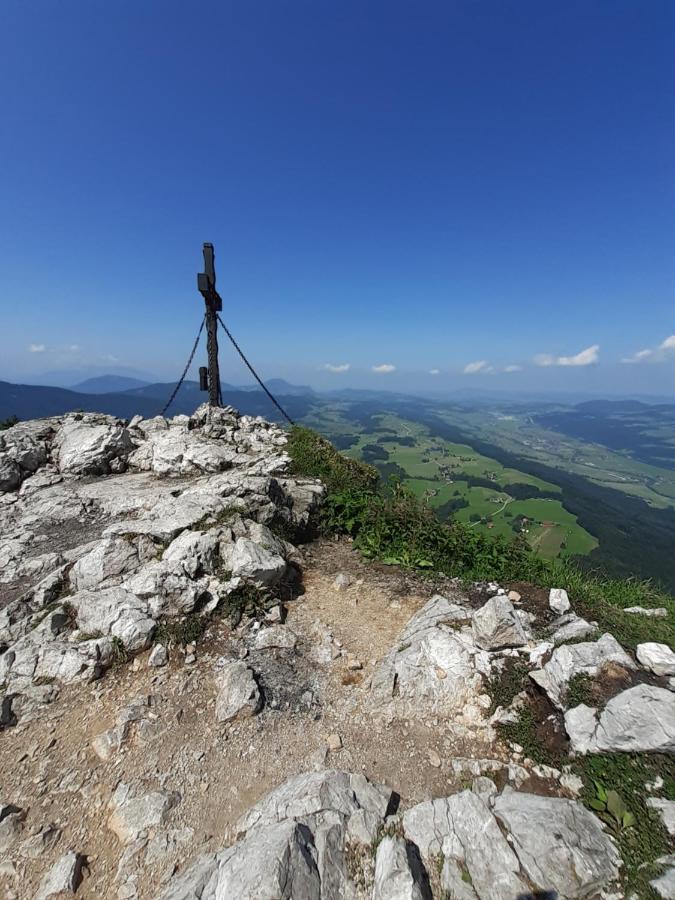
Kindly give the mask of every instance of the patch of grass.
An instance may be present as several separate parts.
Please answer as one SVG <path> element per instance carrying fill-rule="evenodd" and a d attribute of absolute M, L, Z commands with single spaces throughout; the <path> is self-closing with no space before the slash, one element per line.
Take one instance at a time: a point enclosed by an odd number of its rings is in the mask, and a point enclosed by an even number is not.
<path fill-rule="evenodd" d="M 543 740 L 537 735 L 537 722 L 531 709 L 526 706 L 520 712 L 519 717 L 517 721 L 497 725 L 497 730 L 501 738 L 508 743 L 516 743 L 523 747 L 524 755 L 537 763 L 557 767 L 561 766 L 561 758 L 549 750 Z"/>
<path fill-rule="evenodd" d="M 6 419 L 0 421 L 0 431 L 7 430 L 17 424 L 20 421 L 16 415 L 12 415 Z"/>
<path fill-rule="evenodd" d="M 568 681 L 566 690 L 565 705 L 568 708 L 572 708 L 582 704 L 589 706 L 593 706 L 593 678 L 586 673 L 581 672 L 576 674 Z"/>
<path fill-rule="evenodd" d="M 294 426 L 290 431 L 287 450 L 291 457 L 295 473 L 309 477 L 316 477 L 321 479 L 330 493 L 346 490 L 372 492 L 376 490 L 379 477 L 377 470 L 371 466 L 349 458 L 340 454 L 329 441 L 310 429 L 302 426 Z"/>
<path fill-rule="evenodd" d="M 606 792 L 616 791 L 635 820 L 631 827 L 615 829 L 615 836 L 624 864 L 621 876 L 626 895 L 633 894 L 640 898 L 657 898 L 656 894 L 649 885 L 649 881 L 660 874 L 662 868 L 655 860 L 671 851 L 669 837 L 657 811 L 646 807 L 646 801 L 650 795 L 645 785 L 660 777 L 665 784 L 655 795 L 675 800 L 675 759 L 661 754 L 617 754 L 593 755 L 572 761 L 573 768 L 585 783 L 581 800 L 592 810 L 597 803 L 599 784 Z"/>
<path fill-rule="evenodd" d="M 117 636 L 113 636 L 111 641 L 113 658 L 112 665 L 115 668 L 120 667 L 128 662 L 130 656 L 128 651 L 121 639 Z"/>
<path fill-rule="evenodd" d="M 488 680 L 487 691 L 492 700 L 489 715 L 493 714 L 499 707 L 507 708 L 513 700 L 529 683 L 528 672 L 528 667 L 521 659 L 509 658 L 502 671 L 495 674 Z"/>
<path fill-rule="evenodd" d="M 246 614 L 255 617 L 265 612 L 273 598 L 271 594 L 251 584 L 244 584 L 229 594 L 225 599 L 222 605 L 222 612 L 229 617 L 234 627 L 238 625 Z"/>
<path fill-rule="evenodd" d="M 155 642 L 165 645 L 184 646 L 199 641 L 210 624 L 211 619 L 207 616 L 202 616 L 193 613 L 180 619 L 165 620 L 159 623 L 154 636 Z"/>

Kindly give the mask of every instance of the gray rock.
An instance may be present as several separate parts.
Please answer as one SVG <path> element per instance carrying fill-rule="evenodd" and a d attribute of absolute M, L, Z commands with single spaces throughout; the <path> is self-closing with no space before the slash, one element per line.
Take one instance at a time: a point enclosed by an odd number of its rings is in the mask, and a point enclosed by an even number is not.
<path fill-rule="evenodd" d="M 530 672 L 530 677 L 546 692 L 553 703 L 560 709 L 564 709 L 567 684 L 572 677 L 582 673 L 594 677 L 604 664 L 611 662 L 630 670 L 635 669 L 635 663 L 611 634 L 605 634 L 595 642 L 585 642 L 572 645 L 564 645 L 556 648 L 544 668 Z"/>
<path fill-rule="evenodd" d="M 512 900 L 520 894 L 526 893 L 526 886 L 519 876 L 520 867 L 516 857 L 503 835 L 494 817 L 483 800 L 471 791 L 463 791 L 449 797 L 421 803 L 406 812 L 403 817 L 403 825 L 406 838 L 416 844 L 423 858 L 428 861 L 437 856 L 454 861 L 447 874 L 450 881 L 454 867 L 461 867 L 467 872 L 476 895 L 482 900 Z"/>
<path fill-rule="evenodd" d="M 217 694 L 216 699 L 216 717 L 218 721 L 223 722 L 238 718 L 246 718 L 254 715 L 261 709 L 262 701 L 259 689 L 252 670 L 242 660 L 221 660 L 216 677 Z"/>
<path fill-rule="evenodd" d="M 450 716 L 468 725 L 482 723 L 485 714 L 483 676 L 490 674 L 490 658 L 488 653 L 475 644 L 471 630 L 468 626 L 470 613 L 465 607 L 437 594 L 410 619 L 390 652 L 378 665 L 373 675 L 371 689 L 372 703 L 380 713 L 391 707 L 399 716 L 420 718 L 433 713 Z"/>
<path fill-rule="evenodd" d="M 260 586 L 269 587 L 277 584 L 286 571 L 286 562 L 281 556 L 264 548 L 247 538 L 238 538 L 234 544 L 221 548 L 221 556 L 224 567 L 230 571 L 233 577 L 239 577 L 252 582 Z"/>
<path fill-rule="evenodd" d="M 555 645 L 559 645 L 568 641 L 575 640 L 592 635 L 598 630 L 597 625 L 575 615 L 571 613 L 569 616 L 561 617 L 560 624 L 556 623 L 552 625 L 551 639 Z"/>
<path fill-rule="evenodd" d="M 649 798 L 646 802 L 647 806 L 659 811 L 664 825 L 671 836 L 675 836 L 675 801 L 671 801 L 663 798 Z"/>
<path fill-rule="evenodd" d="M 675 900 L 675 867 L 671 867 L 662 875 L 654 880 L 650 881 L 650 885 L 663 900 Z"/>
<path fill-rule="evenodd" d="M 135 841 L 146 831 L 164 825 L 169 811 L 175 806 L 179 799 L 177 795 L 170 795 L 157 791 L 152 792 L 139 796 L 133 796 L 126 785 L 120 784 L 113 795 L 113 811 L 108 821 L 108 826 L 123 844 L 129 844 Z"/>
<path fill-rule="evenodd" d="M 527 644 L 528 638 L 522 621 L 510 601 L 504 596 L 496 596 L 491 598 L 478 610 L 473 614 L 472 625 L 473 633 L 476 644 L 486 650 L 496 650 L 511 647 L 519 647 Z"/>
<path fill-rule="evenodd" d="M 243 900 L 271 900 L 284 897 L 295 900 L 318 900 L 321 896 L 321 880 L 316 861 L 316 853 L 311 835 L 306 828 L 293 822 L 284 822 L 279 824 L 262 827 L 220 855 L 216 897 Z"/>
<path fill-rule="evenodd" d="M 154 645 L 148 659 L 148 665 L 151 667 L 160 667 L 165 666 L 168 662 L 168 652 L 165 646 L 161 642 Z"/>
<path fill-rule="evenodd" d="M 43 879 L 39 887 L 36 900 L 47 900 L 51 897 L 64 893 L 75 893 L 80 883 L 82 867 L 84 860 L 82 856 L 71 850 L 59 858 Z"/>
<path fill-rule="evenodd" d="M 624 608 L 625 613 L 640 615 L 648 617 L 663 618 L 667 617 L 669 611 L 665 608 L 645 608 L 641 606 L 635 606 L 633 607 Z"/>
<path fill-rule="evenodd" d="M 639 662 L 656 675 L 675 675 L 675 653 L 668 645 L 654 642 L 646 642 L 638 645 L 636 649 L 636 655 Z"/>
<path fill-rule="evenodd" d="M 261 629 L 256 632 L 254 640 L 254 647 L 258 650 L 273 648 L 292 650 L 295 648 L 298 639 L 296 634 L 288 626 L 282 625 L 273 625 L 273 626 Z"/>
<path fill-rule="evenodd" d="M 507 787 L 493 803 L 494 814 L 508 831 L 511 843 L 526 874 L 535 887 L 541 890 L 556 891 L 564 898 L 582 898 L 594 895 L 610 885 L 618 876 L 620 856 L 613 842 L 604 831 L 598 819 L 581 804 L 571 800 L 518 793 Z"/>
<path fill-rule="evenodd" d="M 333 583 L 333 588 L 337 591 L 343 591 L 347 589 L 353 582 L 353 578 L 347 574 L 343 573 L 339 573 L 336 577 Z"/>
<path fill-rule="evenodd" d="M 81 591 L 68 598 L 70 605 L 76 610 L 78 627 L 85 633 L 99 635 L 107 635 L 118 638 L 128 651 L 137 652 L 147 648 L 156 627 L 155 621 L 148 615 L 147 604 L 132 593 L 121 587 L 112 587 L 96 591 Z"/>
<path fill-rule="evenodd" d="M 79 422 L 73 419 L 65 421 L 58 434 L 58 465 L 61 472 L 80 475 L 99 475 L 110 474 L 113 460 L 124 459 L 135 446 L 126 428 L 110 419 L 107 424 L 94 424 L 94 420 L 101 417 L 88 417 Z"/>
<path fill-rule="evenodd" d="M 557 588 L 552 588 L 549 593 L 549 607 L 559 615 L 561 615 L 569 611 L 571 607 L 567 592 L 563 589 Z"/>
<path fill-rule="evenodd" d="M 70 574 L 70 580 L 75 591 L 90 590 L 104 583 L 111 584 L 120 582 L 124 575 L 133 571 L 139 566 L 139 560 L 138 551 L 135 545 L 120 537 L 107 537 L 98 543 L 95 548 L 78 560 L 73 567 Z"/>
<path fill-rule="evenodd" d="M 426 874 L 413 848 L 401 838 L 388 836 L 381 841 L 377 850 L 372 900 L 427 900 L 431 900 L 431 895 Z"/>
<path fill-rule="evenodd" d="M 670 752 L 675 750 L 675 695 L 669 690 L 651 685 L 640 684 L 617 695 L 610 700 L 598 718 L 596 710 L 583 705 L 568 711 L 565 715 L 565 726 L 574 751 L 582 754 L 589 753 L 621 751 L 628 752 Z"/>

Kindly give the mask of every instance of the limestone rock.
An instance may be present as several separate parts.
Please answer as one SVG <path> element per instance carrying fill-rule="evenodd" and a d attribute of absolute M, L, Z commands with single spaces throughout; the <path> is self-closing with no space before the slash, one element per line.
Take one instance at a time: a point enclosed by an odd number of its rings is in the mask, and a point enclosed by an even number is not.
<path fill-rule="evenodd" d="M 573 612 L 562 617 L 551 625 L 550 633 L 551 639 L 556 646 L 565 642 L 582 638 L 588 637 L 598 631 L 597 625 L 577 616 Z"/>
<path fill-rule="evenodd" d="M 526 892 L 526 885 L 520 878 L 518 860 L 503 835 L 494 817 L 483 800 L 471 791 L 464 791 L 449 797 L 424 802 L 408 810 L 403 817 L 404 836 L 416 845 L 424 860 L 430 863 L 433 857 L 441 856 L 453 862 L 446 876 L 451 881 L 452 867 L 463 867 L 470 877 L 474 892 L 480 900 L 510 900 Z"/>
<path fill-rule="evenodd" d="M 165 646 L 158 642 L 153 648 L 148 659 L 148 665 L 151 667 L 160 667 L 165 666 L 168 662 L 168 652 Z"/>
<path fill-rule="evenodd" d="M 147 648 L 156 627 L 155 621 L 148 615 L 147 604 L 135 595 L 121 587 L 112 587 L 96 591 L 81 591 L 68 598 L 70 605 L 76 610 L 78 627 L 85 633 L 97 635 L 108 635 L 119 639 L 128 651 L 137 652 Z"/>
<path fill-rule="evenodd" d="M 568 711 L 565 716 L 565 727 L 575 752 L 588 753 L 620 751 L 627 752 L 671 752 L 675 750 L 675 695 L 669 690 L 651 685 L 640 684 L 622 692 L 611 699 L 598 718 L 596 710 L 583 705 Z"/>
<path fill-rule="evenodd" d="M 133 796 L 127 786 L 120 784 L 113 795 L 114 809 L 108 821 L 108 826 L 116 835 L 123 844 L 129 844 L 137 840 L 142 833 L 165 824 L 166 818 L 169 812 L 176 804 L 179 798 L 175 795 L 171 795 L 158 791 L 151 792 L 140 796 Z"/>
<path fill-rule="evenodd" d="M 571 607 L 567 592 L 563 589 L 557 588 L 552 588 L 549 593 L 549 607 L 558 614 L 561 615 L 569 611 Z"/>
<path fill-rule="evenodd" d="M 225 722 L 233 719 L 254 716 L 259 710 L 262 703 L 261 695 L 252 670 L 242 660 L 221 660 L 216 677 L 217 692 L 216 701 L 216 717 L 218 721 Z"/>
<path fill-rule="evenodd" d="M 84 861 L 82 856 L 71 850 L 59 858 L 43 879 L 38 890 L 36 900 L 44 900 L 65 893 L 75 893 L 80 883 L 82 866 Z"/>
<path fill-rule="evenodd" d="M 508 831 L 512 845 L 528 878 L 540 890 L 555 890 L 564 898 L 584 898 L 600 892 L 615 880 L 618 874 L 620 857 L 615 845 L 603 829 L 599 820 L 582 805 L 575 801 L 515 792 L 507 787 L 494 802 L 494 814 Z"/>
<path fill-rule="evenodd" d="M 372 900 L 427 900 L 431 900 L 431 893 L 426 875 L 414 848 L 401 838 L 387 836 L 380 843 L 377 850 L 374 883 Z"/>
<path fill-rule="evenodd" d="M 471 630 L 468 626 L 470 613 L 466 608 L 437 594 L 412 617 L 399 636 L 393 648 L 378 665 L 373 675 L 371 689 L 373 703 L 380 712 L 390 707 L 402 716 L 420 717 L 433 713 L 456 716 L 469 723 L 477 723 L 483 720 L 483 677 L 490 673 L 490 655 L 475 643 Z"/>
<path fill-rule="evenodd" d="M 668 616 L 668 610 L 662 607 L 658 608 L 645 608 L 641 606 L 636 606 L 632 607 L 624 608 L 625 613 L 640 615 L 647 617 L 664 618 Z"/>
<path fill-rule="evenodd" d="M 664 874 L 649 882 L 656 893 L 664 900 L 675 900 L 675 867 L 670 867 Z"/>
<path fill-rule="evenodd" d="M 95 424 L 96 419 L 101 417 L 91 416 L 79 421 L 72 419 L 65 421 L 58 434 L 58 465 L 61 472 L 80 475 L 102 475 L 111 473 L 114 460 L 124 459 L 134 447 L 132 440 L 126 428 L 110 419 L 106 424 Z"/>
<path fill-rule="evenodd" d="M 476 644 L 486 650 L 496 650 L 508 647 L 518 647 L 523 646 L 529 641 L 521 620 L 510 601 L 504 596 L 496 596 L 489 599 L 486 604 L 474 613 L 472 621 L 473 634 Z"/>
<path fill-rule="evenodd" d="M 254 646 L 256 650 L 261 650 L 274 648 L 279 649 L 293 650 L 297 643 L 297 635 L 288 626 L 282 625 L 272 625 L 272 626 L 259 629 L 256 633 L 254 641 Z"/>
<path fill-rule="evenodd" d="M 264 548 L 247 538 L 238 538 L 235 543 L 220 550 L 223 564 L 231 573 L 233 577 L 239 577 L 264 587 L 275 585 L 286 571 L 286 562 L 281 556 Z"/>
<path fill-rule="evenodd" d="M 646 802 L 647 806 L 659 811 L 663 822 L 668 832 L 671 836 L 675 836 L 675 801 L 671 801 L 663 798 L 649 798 Z"/>
<path fill-rule="evenodd" d="M 636 652 L 637 659 L 640 663 L 656 675 L 675 675 L 675 653 L 668 645 L 654 642 L 648 642 L 637 645 Z"/>
<path fill-rule="evenodd" d="M 554 651 L 550 659 L 543 668 L 530 673 L 530 677 L 546 692 L 551 700 L 558 708 L 563 709 L 565 704 L 565 694 L 568 682 L 574 676 L 582 673 L 592 676 L 596 675 L 603 664 L 611 662 L 630 670 L 635 669 L 635 663 L 611 634 L 604 634 L 598 641 L 559 646 Z"/>

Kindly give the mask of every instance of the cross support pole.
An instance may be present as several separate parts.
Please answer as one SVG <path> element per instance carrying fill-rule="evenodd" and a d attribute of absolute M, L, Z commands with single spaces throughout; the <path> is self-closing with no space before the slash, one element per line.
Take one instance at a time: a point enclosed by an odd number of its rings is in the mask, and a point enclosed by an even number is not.
<path fill-rule="evenodd" d="M 209 243 L 203 243 L 204 272 L 197 275 L 198 289 L 204 298 L 206 309 L 207 345 L 208 365 L 208 376 L 207 380 L 209 396 L 209 405 L 216 407 L 221 405 L 221 397 L 218 355 L 217 324 L 217 313 L 222 310 L 222 300 L 216 289 L 216 279 L 214 261 L 215 254 L 213 244 Z"/>

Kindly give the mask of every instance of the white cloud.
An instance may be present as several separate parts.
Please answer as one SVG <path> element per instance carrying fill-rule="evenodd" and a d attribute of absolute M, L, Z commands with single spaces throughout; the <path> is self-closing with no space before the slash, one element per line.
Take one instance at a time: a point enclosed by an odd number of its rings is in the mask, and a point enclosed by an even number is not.
<path fill-rule="evenodd" d="M 393 364 L 386 364 L 374 365 L 372 367 L 372 372 L 379 374 L 387 374 L 395 371 L 397 369 Z"/>
<path fill-rule="evenodd" d="M 653 355 L 653 351 L 650 349 L 644 349 L 636 352 L 633 356 L 621 359 L 621 363 L 630 364 L 642 362 L 649 358 Z"/>
<path fill-rule="evenodd" d="M 339 364 L 335 365 L 327 363 L 321 368 L 327 371 L 334 373 L 343 373 L 349 371 L 350 367 L 350 363 Z"/>
<path fill-rule="evenodd" d="M 638 351 L 631 356 L 621 359 L 622 363 L 632 364 L 644 362 L 662 362 L 670 357 L 671 351 L 675 351 L 675 333 L 664 339 L 656 349 L 650 349 L 648 348 Z"/>
<path fill-rule="evenodd" d="M 65 349 L 69 352 L 77 352 L 81 349 L 79 345 L 75 344 L 70 344 L 72 345 L 68 345 Z"/>
<path fill-rule="evenodd" d="M 436 376 L 440 374 L 440 370 L 436 368 L 429 370 L 429 374 L 432 375 Z"/>
<path fill-rule="evenodd" d="M 506 373 L 512 373 L 517 372 L 522 370 L 522 366 L 514 364 L 511 364 L 506 366 L 503 371 Z"/>
<path fill-rule="evenodd" d="M 492 368 L 487 361 L 483 360 L 472 362 L 464 367 L 463 374 L 470 374 L 485 373 L 491 371 Z"/>
<path fill-rule="evenodd" d="M 46 345 L 42 344 L 31 343 L 28 348 L 29 352 L 34 353 L 43 353 L 46 349 Z"/>
<path fill-rule="evenodd" d="M 599 345 L 595 344 L 587 348 L 572 356 L 555 356 L 548 354 L 539 354 L 534 357 L 535 364 L 542 367 L 558 366 L 565 367 L 570 367 L 585 366 L 597 363 L 599 359 Z"/>

